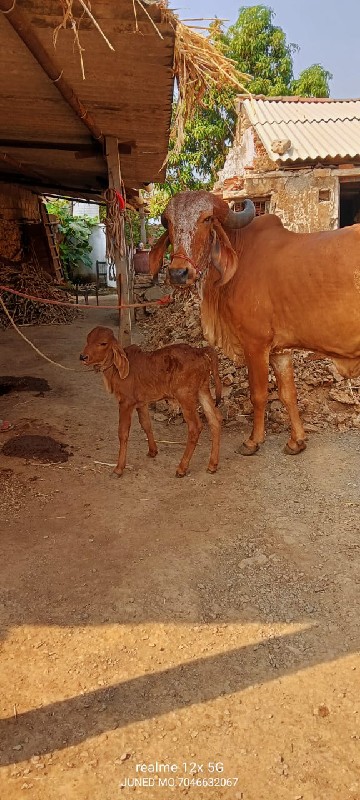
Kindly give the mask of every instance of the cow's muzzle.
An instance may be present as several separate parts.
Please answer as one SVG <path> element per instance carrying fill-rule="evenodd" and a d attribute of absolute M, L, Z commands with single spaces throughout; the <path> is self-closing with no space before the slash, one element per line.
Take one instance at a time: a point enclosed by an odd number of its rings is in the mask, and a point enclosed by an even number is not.
<path fill-rule="evenodd" d="M 170 284 L 176 286 L 187 287 L 194 284 L 199 276 L 199 274 L 196 266 L 191 259 L 181 254 L 176 254 L 173 258 L 171 263 L 168 269 L 168 273 Z"/>
<path fill-rule="evenodd" d="M 80 355 L 80 360 L 84 362 L 87 362 L 89 358 L 88 355 L 86 355 L 82 353 Z"/>
<path fill-rule="evenodd" d="M 187 267 L 183 267 L 181 268 L 171 268 L 169 271 L 169 275 L 171 284 L 178 286 L 183 286 L 187 284 L 189 277 L 189 271 Z"/>

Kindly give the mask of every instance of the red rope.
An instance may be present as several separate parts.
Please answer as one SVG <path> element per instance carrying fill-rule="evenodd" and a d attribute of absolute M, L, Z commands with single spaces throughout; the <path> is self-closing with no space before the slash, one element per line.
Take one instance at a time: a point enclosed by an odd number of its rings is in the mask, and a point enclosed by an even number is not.
<path fill-rule="evenodd" d="M 148 302 L 127 304 L 98 306 L 82 305 L 81 306 L 64 301 L 53 300 L 46 298 L 41 298 L 23 293 L 12 289 L 8 287 L 0 285 L 0 290 L 30 300 L 44 304 L 63 306 L 71 308 L 81 308 L 81 310 L 100 310 L 109 309 L 138 308 L 148 306 L 158 305 L 163 306 L 174 301 L 171 295 L 167 295 L 157 300 Z"/>

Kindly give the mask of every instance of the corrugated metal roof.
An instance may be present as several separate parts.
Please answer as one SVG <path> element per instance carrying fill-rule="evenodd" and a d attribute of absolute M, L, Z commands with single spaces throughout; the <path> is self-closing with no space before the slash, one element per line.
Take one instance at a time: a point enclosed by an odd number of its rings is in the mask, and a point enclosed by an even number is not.
<path fill-rule="evenodd" d="M 274 161 L 289 162 L 332 159 L 337 160 L 360 158 L 360 100 L 332 100 L 268 99 L 250 98 L 243 100 L 243 106 L 249 119 L 260 138 L 270 158 Z M 279 140 L 290 140 L 290 147 L 283 153 L 273 152 L 272 145 Z"/>

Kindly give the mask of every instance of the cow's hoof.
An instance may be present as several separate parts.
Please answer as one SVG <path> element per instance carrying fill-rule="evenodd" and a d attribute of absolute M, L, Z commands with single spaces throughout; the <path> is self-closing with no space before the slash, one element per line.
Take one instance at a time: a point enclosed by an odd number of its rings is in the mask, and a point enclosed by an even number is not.
<path fill-rule="evenodd" d="M 112 474 L 112 478 L 115 479 L 117 479 L 121 477 L 123 473 L 123 471 L 119 471 L 113 470 Z"/>
<path fill-rule="evenodd" d="M 152 451 L 149 450 L 147 454 L 148 457 L 151 458 L 155 458 L 157 456 L 158 452 L 158 450 Z"/>
<path fill-rule="evenodd" d="M 216 473 L 218 468 L 217 465 L 208 465 L 207 470 L 207 472 L 211 474 L 215 474 Z"/>
<path fill-rule="evenodd" d="M 259 444 L 255 444 L 251 446 L 250 446 L 245 442 L 243 442 L 243 443 L 239 448 L 237 452 L 242 455 L 246 456 L 250 456 L 255 454 L 259 449 Z"/>
<path fill-rule="evenodd" d="M 288 455 L 296 455 L 302 452 L 306 449 L 306 443 L 302 440 L 301 440 L 297 442 L 296 441 L 295 446 L 289 445 L 289 443 L 286 444 L 284 449 L 284 453 Z"/>
<path fill-rule="evenodd" d="M 186 476 L 186 469 L 185 471 L 177 469 L 175 474 L 177 478 L 182 478 Z"/>

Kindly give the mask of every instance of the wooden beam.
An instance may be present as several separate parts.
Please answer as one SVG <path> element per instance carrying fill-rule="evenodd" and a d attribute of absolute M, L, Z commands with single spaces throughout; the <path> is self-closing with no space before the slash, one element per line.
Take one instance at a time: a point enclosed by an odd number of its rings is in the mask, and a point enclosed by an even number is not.
<path fill-rule="evenodd" d="M 82 187 L 74 187 L 70 188 L 58 186 L 49 183 L 45 184 L 39 183 L 39 179 L 30 181 L 30 180 L 25 181 L 19 175 L 13 174 L 0 173 L 0 184 L 9 184 L 13 183 L 28 189 L 36 194 L 44 196 L 51 196 L 78 200 L 80 202 L 87 200 L 92 201 L 96 203 L 105 205 L 105 201 L 103 196 L 98 189 L 97 191 Z"/>
<path fill-rule="evenodd" d="M 57 142 L 53 141 L 49 142 L 32 140 L 0 139 L 0 147 L 20 149 L 54 150 L 74 152 L 88 151 L 91 146 L 90 141 L 81 143 Z M 96 146 L 94 142 L 93 147 Z"/>
<path fill-rule="evenodd" d="M 100 142 L 105 141 L 101 130 L 90 115 L 87 109 L 78 97 L 71 86 L 63 76 L 63 72 L 41 43 L 34 30 L 28 17 L 19 8 L 18 4 L 12 0 L 0 0 L 0 9 L 4 14 L 5 18 L 26 46 L 66 102 L 73 110 L 83 125 L 85 125 L 95 139 Z"/>
<path fill-rule="evenodd" d="M 79 160 L 98 156 L 98 151 L 94 150 L 94 147 L 89 146 L 87 149 L 84 148 L 75 152 L 75 159 Z M 134 144 L 133 142 L 129 142 L 125 143 L 118 143 L 118 149 L 119 153 L 125 155 L 130 155 L 132 152 L 132 148 Z"/>
<path fill-rule="evenodd" d="M 63 142 L 52 142 L 6 139 L 0 139 L 0 147 L 15 149 L 30 149 L 56 151 L 63 152 L 75 152 L 75 158 L 86 158 L 92 156 L 102 155 L 102 149 L 93 142 L 73 143 Z M 119 142 L 119 154 L 131 154 L 133 149 L 137 144 L 133 141 L 129 142 Z"/>
<path fill-rule="evenodd" d="M 123 252 L 118 248 L 115 249 L 115 262 L 117 285 L 119 304 L 123 303 L 127 304 L 130 302 L 129 279 L 129 275 L 125 247 L 125 229 L 123 217 L 121 220 L 121 236 L 123 243 Z M 121 177 L 118 141 L 116 137 L 106 136 L 106 157 L 108 166 L 109 182 L 109 187 L 121 193 Z M 119 340 L 123 347 L 131 344 L 131 318 L 130 309 L 121 309 L 119 312 Z"/>
<path fill-rule="evenodd" d="M 38 173 L 25 163 L 18 160 L 8 154 L 9 153 L 0 152 L 0 161 L 7 163 L 21 173 L 34 179 L 39 180 L 43 180 L 43 176 Z"/>

